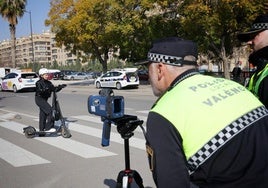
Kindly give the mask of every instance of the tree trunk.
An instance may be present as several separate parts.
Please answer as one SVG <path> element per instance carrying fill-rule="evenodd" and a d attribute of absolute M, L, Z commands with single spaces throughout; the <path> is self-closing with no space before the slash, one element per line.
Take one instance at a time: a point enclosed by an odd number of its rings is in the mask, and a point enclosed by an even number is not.
<path fill-rule="evenodd" d="M 221 58 L 223 62 L 223 66 L 224 78 L 229 79 L 230 79 L 229 69 L 228 62 L 228 58 L 226 56 L 226 52 L 224 43 L 225 39 L 223 37 L 221 47 Z"/>
<path fill-rule="evenodd" d="M 15 35 L 16 31 L 16 28 L 14 24 L 10 24 L 9 26 L 11 38 L 11 59 L 12 67 L 15 68 L 16 68 L 17 64 L 16 66 L 16 39 Z"/>
<path fill-rule="evenodd" d="M 223 68 L 224 76 L 226 79 L 230 79 L 229 66 L 228 60 L 225 56 L 223 59 Z"/>

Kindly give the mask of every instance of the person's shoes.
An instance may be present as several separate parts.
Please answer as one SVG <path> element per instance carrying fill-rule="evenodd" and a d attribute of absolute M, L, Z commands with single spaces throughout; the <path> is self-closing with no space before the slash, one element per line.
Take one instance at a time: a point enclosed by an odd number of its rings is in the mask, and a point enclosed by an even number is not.
<path fill-rule="evenodd" d="M 56 129 L 55 128 L 51 128 L 51 129 L 44 131 L 46 132 L 50 132 L 48 133 L 55 132 L 56 132 Z"/>

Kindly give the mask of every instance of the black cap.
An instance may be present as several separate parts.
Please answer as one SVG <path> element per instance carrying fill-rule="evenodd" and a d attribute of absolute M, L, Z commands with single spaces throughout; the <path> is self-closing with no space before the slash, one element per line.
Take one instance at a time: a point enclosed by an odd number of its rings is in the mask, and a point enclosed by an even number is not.
<path fill-rule="evenodd" d="M 268 14 L 264 14 L 266 15 L 261 15 L 256 18 L 253 23 L 249 31 L 238 34 L 237 37 L 240 41 L 245 42 L 247 42 L 251 40 L 259 33 L 263 31 L 268 29 Z"/>
<path fill-rule="evenodd" d="M 148 64 L 146 63 L 153 62 L 160 62 L 172 65 L 181 66 L 184 64 L 189 64 L 196 65 L 196 61 L 190 61 L 185 59 L 186 56 L 194 56 L 197 61 L 198 54 L 197 50 L 197 46 L 194 42 L 189 40 L 185 40 L 181 38 L 175 37 L 168 37 L 170 38 L 166 38 L 158 40 L 154 42 L 152 48 L 149 50 L 146 61 L 138 62 L 137 61 L 136 65 Z"/>

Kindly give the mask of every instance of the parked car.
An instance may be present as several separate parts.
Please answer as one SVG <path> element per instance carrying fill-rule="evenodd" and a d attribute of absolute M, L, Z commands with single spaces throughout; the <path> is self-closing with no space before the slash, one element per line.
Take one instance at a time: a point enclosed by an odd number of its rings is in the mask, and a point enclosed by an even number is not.
<path fill-rule="evenodd" d="M 63 77 L 64 76 L 62 72 L 57 72 L 53 73 L 53 79 L 56 80 L 61 80 Z"/>
<path fill-rule="evenodd" d="M 99 72 L 87 72 L 85 73 L 89 75 L 89 79 L 95 79 L 99 77 L 100 75 L 101 77 L 101 73 Z"/>
<path fill-rule="evenodd" d="M 89 75 L 84 72 L 73 72 L 73 73 L 69 75 L 65 75 L 64 78 L 64 80 L 84 80 L 89 79 Z"/>
<path fill-rule="evenodd" d="M 35 89 L 36 87 L 36 83 L 39 79 L 39 77 L 37 73 L 33 72 L 23 72 L 19 73 L 17 72 L 13 72 L 8 74 L 0 80 L 0 91 L 7 91 L 9 90 L 15 92 L 15 93 L 21 90 L 28 89 Z"/>
<path fill-rule="evenodd" d="M 75 72 L 76 71 L 68 70 L 61 70 L 60 72 L 59 79 L 64 80 L 64 76 L 69 75 Z"/>
<path fill-rule="evenodd" d="M 122 70 L 113 70 L 106 73 L 99 77 L 95 80 L 95 84 L 96 88 L 104 88 L 102 87 L 114 88 L 119 89 L 127 87 L 136 87 L 136 89 L 139 85 L 139 78 L 136 72 L 131 70 L 124 69 Z"/>
<path fill-rule="evenodd" d="M 148 70 L 138 70 L 137 73 L 140 81 L 148 81 L 149 77 Z"/>

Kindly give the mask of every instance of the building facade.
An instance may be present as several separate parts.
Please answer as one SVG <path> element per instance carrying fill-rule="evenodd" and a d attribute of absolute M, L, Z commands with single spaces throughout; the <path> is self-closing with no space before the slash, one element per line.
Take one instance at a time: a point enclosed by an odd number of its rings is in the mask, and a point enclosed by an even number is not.
<path fill-rule="evenodd" d="M 77 61 L 77 57 L 69 52 L 63 47 L 60 48 L 56 46 L 55 38 L 55 34 L 48 31 L 41 34 L 34 34 L 32 39 L 31 36 L 18 38 L 16 40 L 16 63 L 17 67 L 22 67 L 31 63 L 36 63 L 42 66 L 46 66 L 47 64 L 51 65 L 52 63 L 57 62 L 58 64 L 63 66 L 70 63 L 74 63 Z M 11 42 L 12 41 L 9 40 L 0 42 L 0 66 L 7 67 L 11 67 L 12 63 L 11 62 Z"/>

